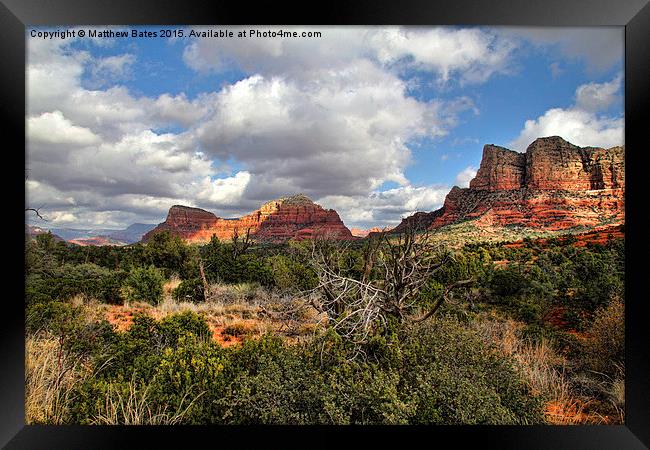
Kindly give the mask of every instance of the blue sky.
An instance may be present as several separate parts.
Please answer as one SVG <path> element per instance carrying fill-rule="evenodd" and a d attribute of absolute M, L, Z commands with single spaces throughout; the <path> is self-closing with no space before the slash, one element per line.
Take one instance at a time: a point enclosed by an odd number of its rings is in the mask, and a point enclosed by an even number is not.
<path fill-rule="evenodd" d="M 39 39 L 28 34 L 27 98 L 28 166 L 27 194 L 29 204 L 49 210 L 52 226 L 118 228 L 134 222 L 160 222 L 173 203 L 189 204 L 207 209 L 227 218 L 254 211 L 262 202 L 303 191 L 324 207 L 335 208 L 349 227 L 391 226 L 414 211 L 437 209 L 453 184 L 465 187 L 479 165 L 484 144 L 495 144 L 521 151 L 537 137 L 558 134 L 577 145 L 607 147 L 623 144 L 623 28 L 566 29 L 522 28 L 319 28 L 321 38 L 193 38 Z"/>

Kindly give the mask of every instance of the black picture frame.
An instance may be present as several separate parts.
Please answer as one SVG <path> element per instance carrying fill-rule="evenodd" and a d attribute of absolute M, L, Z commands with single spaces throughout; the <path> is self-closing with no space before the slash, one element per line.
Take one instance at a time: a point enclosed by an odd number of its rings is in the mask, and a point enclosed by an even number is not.
<path fill-rule="evenodd" d="M 459 0 L 433 3 L 424 0 L 329 2 L 289 5 L 275 1 L 254 5 L 249 2 L 182 1 L 72 0 L 2 0 L 0 7 L 0 41 L 2 60 L 0 95 L 5 160 L 9 155 L 19 159 L 25 142 L 25 27 L 39 25 L 139 24 L 146 25 L 175 24 L 212 24 L 471 25 L 572 26 L 625 26 L 625 40 L 626 246 L 626 424 L 618 426 L 416 427 L 138 427 L 25 426 L 24 420 L 24 312 L 21 258 L 24 254 L 22 235 L 24 228 L 18 210 L 25 198 L 23 174 L 8 165 L 2 178 L 5 204 L 11 205 L 3 221 L 5 252 L 5 287 L 12 286 L 3 297 L 3 317 L 0 328 L 0 444 L 9 448 L 80 448 L 187 447 L 191 439 L 202 438 L 209 445 L 251 447 L 252 436 L 264 439 L 266 447 L 342 446 L 351 438 L 363 439 L 367 446 L 397 438 L 402 445 L 437 446 L 449 438 L 455 447 L 470 443 L 495 448 L 545 448 L 634 449 L 650 447 L 650 355 L 644 291 L 644 222 L 644 157 L 648 150 L 643 146 L 645 110 L 650 106 L 650 6 L 646 0 L 553 0 L 524 2 L 520 0 Z"/>

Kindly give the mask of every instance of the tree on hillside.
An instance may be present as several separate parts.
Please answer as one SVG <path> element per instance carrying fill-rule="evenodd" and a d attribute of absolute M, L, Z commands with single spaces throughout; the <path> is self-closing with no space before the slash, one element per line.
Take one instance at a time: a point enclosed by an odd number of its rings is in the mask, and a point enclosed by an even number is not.
<path fill-rule="evenodd" d="M 191 252 L 187 244 L 183 241 L 181 237 L 174 235 L 168 231 L 164 231 L 153 235 L 151 239 L 147 244 L 144 250 L 144 257 L 148 264 L 152 264 L 156 267 L 166 269 L 168 276 L 171 272 L 182 273 L 188 261 Z"/>

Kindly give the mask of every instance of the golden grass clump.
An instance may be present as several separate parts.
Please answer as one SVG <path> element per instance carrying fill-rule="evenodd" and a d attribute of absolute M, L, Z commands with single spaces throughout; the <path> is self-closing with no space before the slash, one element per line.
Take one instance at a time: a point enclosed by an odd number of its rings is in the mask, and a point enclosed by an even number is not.
<path fill-rule="evenodd" d="M 71 355 L 63 349 L 62 344 L 56 337 L 48 334 L 28 337 L 26 341 L 25 392 L 25 411 L 27 424 L 60 424 L 64 422 L 73 393 L 74 387 L 89 375 L 89 371 L 80 358 Z"/>

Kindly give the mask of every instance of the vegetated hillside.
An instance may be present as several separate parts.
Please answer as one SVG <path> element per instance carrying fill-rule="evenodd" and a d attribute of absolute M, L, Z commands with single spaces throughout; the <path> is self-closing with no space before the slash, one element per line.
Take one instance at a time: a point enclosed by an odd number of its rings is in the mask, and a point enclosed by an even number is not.
<path fill-rule="evenodd" d="M 27 414 L 29 423 L 233 423 L 431 423 L 436 424 L 621 423 L 623 419 L 623 299 L 624 249 L 621 237 L 603 238 L 579 247 L 579 238 L 524 240 L 510 244 L 478 242 L 453 249 L 425 247 L 439 269 L 407 281 L 417 295 L 404 297 L 400 312 L 383 316 L 374 301 L 403 281 L 391 280 L 385 268 L 413 254 L 409 242 L 421 235 L 383 240 L 381 235 L 362 241 L 306 241 L 272 245 L 250 245 L 213 239 L 206 245 L 190 245 L 170 233 L 159 233 L 147 242 L 125 247 L 77 247 L 59 243 L 45 235 L 27 246 Z M 364 320 L 355 322 L 356 310 Z"/>

